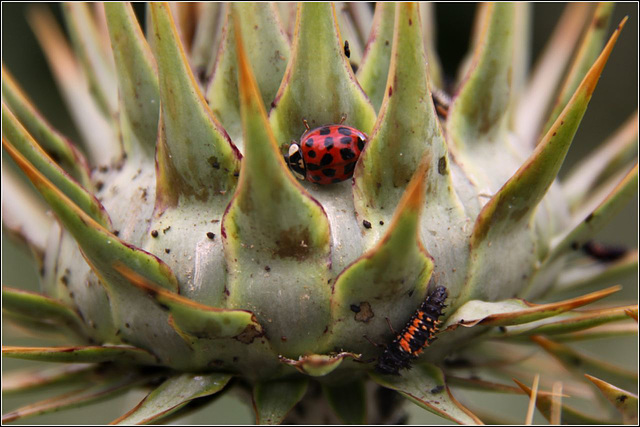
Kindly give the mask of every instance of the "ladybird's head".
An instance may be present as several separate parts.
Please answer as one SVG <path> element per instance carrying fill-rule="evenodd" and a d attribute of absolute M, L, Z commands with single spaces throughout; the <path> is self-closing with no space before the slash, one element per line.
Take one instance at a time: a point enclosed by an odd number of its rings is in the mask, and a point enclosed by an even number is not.
<path fill-rule="evenodd" d="M 289 147 L 288 155 L 286 156 L 286 160 L 290 169 L 296 177 L 301 180 L 304 180 L 306 176 L 306 166 L 303 157 L 300 145 L 294 141 L 292 141 Z"/>

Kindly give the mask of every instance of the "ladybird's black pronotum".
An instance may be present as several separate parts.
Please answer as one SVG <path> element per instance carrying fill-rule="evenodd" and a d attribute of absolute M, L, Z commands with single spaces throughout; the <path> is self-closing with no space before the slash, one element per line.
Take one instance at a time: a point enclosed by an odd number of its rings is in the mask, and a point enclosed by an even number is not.
<path fill-rule="evenodd" d="M 444 303 L 448 295 L 445 287 L 438 286 L 424 301 L 392 343 L 386 347 L 383 353 L 379 358 L 375 370 L 380 373 L 394 375 L 399 375 L 399 370 L 410 368 L 411 361 L 419 356 L 425 347 L 435 340 L 435 335 L 438 329 L 439 318 L 442 314 L 442 310 L 446 307 Z"/>

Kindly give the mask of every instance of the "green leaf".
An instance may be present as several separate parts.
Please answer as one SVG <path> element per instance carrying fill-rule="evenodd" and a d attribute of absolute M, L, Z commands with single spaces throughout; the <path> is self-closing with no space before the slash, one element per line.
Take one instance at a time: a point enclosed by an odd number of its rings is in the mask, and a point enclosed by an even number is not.
<path fill-rule="evenodd" d="M 415 404 L 435 414 L 459 424 L 468 424 L 477 425 L 482 424 L 481 420 L 458 402 L 453 396 L 445 383 L 444 375 L 436 366 L 422 363 L 413 367 L 411 371 L 404 371 L 398 376 L 371 374 L 373 380 L 382 386 L 396 390 Z"/>
<path fill-rule="evenodd" d="M 86 160 L 80 151 L 68 140 L 51 126 L 32 104 L 8 71 L 3 66 L 2 71 L 3 76 L 2 83 L 2 96 L 3 100 L 19 121 L 33 138 L 56 163 L 82 185 L 86 189 L 93 189 L 89 174 L 89 168 Z"/>
<path fill-rule="evenodd" d="M 568 232 L 556 239 L 555 245 L 554 243 L 548 259 L 552 260 L 567 252 L 581 247 L 590 240 L 603 227 L 610 222 L 611 218 L 616 214 L 637 194 L 638 180 L 638 166 L 637 162 L 633 169 L 629 171 L 626 175 L 604 200 L 590 213 L 585 216 L 580 215 L 583 219 Z"/>
<path fill-rule="evenodd" d="M 530 157 L 483 208 L 476 220 L 471 238 L 471 266 L 462 301 L 470 299 L 498 300 L 521 291 L 523 277 L 528 278 L 534 273 L 534 267 L 537 262 L 531 226 L 531 220 L 537 207 L 556 177 L 596 85 L 600 75 L 626 20 L 623 20 L 600 56 L 576 91 L 570 102 Z M 512 266 L 505 266 L 499 253 L 506 247 L 513 248 L 509 257 L 520 260 Z M 503 286 L 499 288 L 486 285 L 492 283 L 511 283 L 511 286 Z M 495 271 L 501 271 L 502 280 L 495 281 Z"/>
<path fill-rule="evenodd" d="M 453 189 L 451 163 L 431 96 L 425 60 L 418 5 L 411 3 L 397 3 L 395 14 L 395 26 L 389 71 L 383 103 L 375 127 L 355 169 L 354 176 L 353 199 L 358 216 L 373 226 L 367 230 L 361 229 L 364 235 L 365 248 L 370 248 L 381 239 L 391 223 L 392 216 L 409 182 L 418 169 L 420 162 L 427 158 L 428 170 L 425 177 L 426 201 L 421 223 L 420 234 L 426 249 L 434 258 L 441 261 L 434 266 L 440 284 L 448 288 L 451 296 L 455 298 L 464 279 L 464 269 L 458 269 L 454 265 L 464 264 L 468 256 L 467 232 L 461 225 L 466 221 L 464 209 Z"/>
<path fill-rule="evenodd" d="M 302 398 L 306 392 L 308 384 L 308 379 L 303 378 L 301 379 L 290 379 L 276 380 L 258 383 L 254 386 L 252 395 L 254 408 L 256 415 L 256 424 L 265 425 L 270 425 L 281 424 L 292 409 Z"/>
<path fill-rule="evenodd" d="M 223 31 L 223 21 L 226 14 L 226 5 L 221 3 L 209 2 L 199 4 L 200 10 L 200 17 L 197 22 L 190 54 L 190 59 L 194 73 L 202 83 L 209 75 L 212 70 L 220 42 L 221 35 Z"/>
<path fill-rule="evenodd" d="M 149 156 L 154 156 L 158 129 L 158 122 L 160 103 L 157 72 L 154 58 L 143 34 L 131 5 L 123 3 L 104 3 L 105 10 L 113 54 L 115 62 L 120 104 L 120 117 L 124 144 L 129 155 L 141 149 Z"/>
<path fill-rule="evenodd" d="M 508 327 L 494 335 L 504 337 L 518 336 L 541 335 L 550 336 L 548 335 L 571 334 L 576 332 L 590 329 L 608 323 L 629 320 L 627 312 L 631 311 L 637 313 L 637 305 L 633 306 L 628 306 L 572 312 L 543 321 L 530 323 L 519 327 Z M 571 337 L 559 337 L 558 339 L 565 340 L 571 340 Z"/>
<path fill-rule="evenodd" d="M 74 203 L 61 193 L 38 171 L 25 159 L 16 152 L 10 152 L 16 161 L 52 208 L 61 222 L 73 236 L 78 243 L 87 262 L 106 288 L 113 318 L 113 333 L 122 335 L 122 339 L 143 348 L 151 350 L 165 360 L 176 362 L 189 356 L 186 345 L 167 322 L 167 314 L 156 304 L 148 299 L 145 292 L 138 291 L 120 271 L 124 267 L 129 271 L 133 271 L 159 286 L 174 291 L 178 291 L 178 283 L 170 268 L 158 258 L 123 241 L 102 227 L 77 207 Z M 153 322 L 153 332 L 148 332 Z"/>
<path fill-rule="evenodd" d="M 156 210 L 162 211 L 170 207 L 176 207 L 181 200 L 186 202 L 209 201 L 235 188 L 238 179 L 233 174 L 238 172 L 240 155 L 224 130 L 214 117 L 205 100 L 192 73 L 179 38 L 168 4 L 154 3 L 150 9 L 153 25 L 153 48 L 158 65 L 161 108 L 161 120 L 158 141 L 158 184 L 156 196 Z"/>
<path fill-rule="evenodd" d="M 237 51 L 239 63 L 240 100 L 244 134 L 245 153 L 237 190 L 222 220 L 222 235 L 229 274 L 227 288 L 229 292 L 228 305 L 233 308 L 243 308 L 251 310 L 265 328 L 279 354 L 294 356 L 319 350 L 319 341 L 326 332 L 329 319 L 329 301 L 331 289 L 327 282 L 330 276 L 330 232 L 328 220 L 321 206 L 311 198 L 291 174 L 279 152 L 252 72 L 242 44 L 240 31 L 236 28 Z M 290 318 L 306 318 L 304 325 L 291 324 Z M 283 316 L 283 306 L 288 311 Z"/>
<path fill-rule="evenodd" d="M 46 213 L 46 206 L 27 184 L 12 170 L 7 161 L 3 157 L 2 162 L 2 224 L 3 230 L 30 247 L 40 261 L 44 255 L 47 242 L 47 236 L 54 222 Z"/>
<path fill-rule="evenodd" d="M 570 60 L 589 15 L 590 7 L 581 3 L 570 3 L 565 6 L 564 11 L 546 45 L 535 65 L 528 83 L 518 103 L 515 129 L 522 142 L 522 146 L 530 150 L 534 148 L 539 139 L 544 120 L 563 74 Z"/>
<path fill-rule="evenodd" d="M 263 332 L 261 326 L 257 323 L 253 314 L 245 310 L 232 310 L 210 307 L 184 297 L 176 293 L 168 291 L 150 282 L 142 276 L 122 266 L 118 266 L 117 270 L 132 284 L 142 290 L 154 299 L 159 306 L 167 310 L 171 315 L 169 322 L 177 330 L 180 335 L 188 335 L 190 339 L 197 338 L 203 338 L 214 339 L 236 337 L 249 329 L 254 330 L 259 334 Z"/>
<path fill-rule="evenodd" d="M 366 419 L 366 398 L 365 385 L 363 380 L 356 380 L 347 383 L 331 384 L 323 385 L 322 390 L 329 404 L 340 420 L 346 424 L 355 425 L 367 424 Z"/>
<path fill-rule="evenodd" d="M 508 76 L 512 67 L 515 30 L 515 5 L 508 3 L 498 3 L 485 6 L 483 30 L 475 48 L 472 67 L 449 111 L 447 126 L 456 151 L 469 152 L 475 150 L 474 146 L 489 144 L 497 144 L 502 141 L 506 130 L 506 120 L 511 94 L 511 85 Z"/>
<path fill-rule="evenodd" d="M 255 75 L 262 101 L 266 105 L 270 105 L 275 97 L 285 72 L 290 53 L 289 43 L 278 21 L 275 5 L 266 3 L 238 3 L 227 8 L 225 23 L 221 43 L 212 77 L 207 89 L 206 95 L 209 105 L 237 146 L 243 147 L 238 85 L 237 55 L 233 21 L 230 17 L 233 9 L 243 17 L 239 22 L 249 61 L 254 69 L 261 71 Z"/>
<path fill-rule="evenodd" d="M 16 161 L 15 156 L 20 156 L 30 163 L 34 167 L 63 194 L 70 199 L 87 215 L 104 227 L 111 228 L 111 222 L 107 213 L 99 201 L 90 193 L 75 181 L 55 163 L 30 135 L 3 102 L 2 107 L 2 124 L 3 146 Z"/>
<path fill-rule="evenodd" d="M 536 305 L 520 299 L 511 299 L 498 302 L 488 302 L 476 300 L 469 301 L 463 305 L 448 318 L 443 328 L 455 328 L 459 325 L 470 327 L 480 324 L 486 326 L 502 326 L 523 324 L 554 316 L 581 306 L 589 304 L 608 296 L 620 290 L 622 286 L 616 286 L 575 298 L 554 303 Z"/>
<path fill-rule="evenodd" d="M 346 115 L 346 124 L 354 127 L 368 134 L 373 127 L 375 120 L 375 113 L 365 94 L 360 87 L 343 52 L 343 45 L 335 19 L 335 9 L 331 3 L 301 3 L 298 7 L 295 35 L 293 39 L 291 56 L 281 85 L 275 100 L 269 119 L 280 150 L 284 154 L 291 140 L 297 140 L 304 131 L 303 119 L 307 120 L 311 127 L 340 122 L 342 116 Z"/>
<path fill-rule="evenodd" d="M 585 375 L 586 378 L 595 384 L 602 393 L 620 412 L 623 418 L 623 423 L 633 425 L 638 424 L 638 396 L 599 379 L 589 375 Z"/>
<path fill-rule="evenodd" d="M 42 48 L 51 70 L 68 109 L 87 149 L 91 164 L 95 166 L 108 165 L 118 162 L 121 158 L 122 152 L 116 132 L 112 127 L 113 123 L 103 115 L 94 99 L 87 90 L 87 79 L 55 18 L 49 10 L 43 7 L 33 7 L 28 10 L 28 19 Z"/>
<path fill-rule="evenodd" d="M 3 396 L 10 393 L 21 393 L 25 392 L 30 393 L 36 390 L 42 389 L 48 386 L 78 381 L 83 382 L 96 375 L 102 367 L 91 364 L 82 364 L 68 364 L 57 366 L 33 369 L 8 371 L 2 374 L 2 390 Z"/>
<path fill-rule="evenodd" d="M 76 55 L 87 79 L 89 91 L 107 120 L 112 120 L 117 110 L 116 81 L 112 60 L 103 48 L 96 23 L 88 4 L 76 2 L 69 2 L 64 4 L 62 10 Z"/>
<path fill-rule="evenodd" d="M 43 295 L 22 290 L 2 287 L 2 310 L 16 313 L 40 322 L 49 323 L 62 327 L 67 328 L 81 337 L 87 337 L 84 323 L 78 314 L 73 309 L 58 301 Z"/>
<path fill-rule="evenodd" d="M 638 152 L 638 112 L 636 111 L 605 143 L 591 153 L 569 171 L 563 183 L 563 191 L 569 200 L 571 206 L 575 211 L 585 201 L 590 193 L 600 184 L 604 182 L 622 169 L 626 169 L 626 165 L 636 157 Z"/>
<path fill-rule="evenodd" d="M 3 423 L 19 420 L 31 416 L 40 415 L 65 409 L 74 408 L 113 397 L 126 391 L 149 380 L 149 378 L 140 376 L 136 374 L 124 373 L 108 379 L 97 384 L 83 388 L 26 406 L 16 409 L 2 416 Z"/>
<path fill-rule="evenodd" d="M 393 43 L 394 25 L 395 21 L 394 16 L 396 7 L 395 3 L 389 2 L 379 2 L 376 7 L 370 37 L 360 66 L 357 73 L 357 78 L 362 88 L 368 96 L 374 108 L 378 111 L 381 105 L 386 92 L 386 86 L 391 58 L 391 54 Z"/>
<path fill-rule="evenodd" d="M 419 234 L 419 228 L 424 199 L 427 164 L 423 163 L 409 185 L 385 234 L 374 248 L 368 251 L 337 276 L 333 289 L 332 300 L 332 330 L 330 336 L 334 345 L 339 348 L 356 348 L 371 349 L 371 346 L 362 335 L 368 335 L 370 339 L 377 340 L 387 336 L 385 318 L 389 318 L 392 324 L 398 326 L 406 321 L 407 313 L 413 312 L 425 298 L 429 281 L 433 270 L 433 260 L 422 244 Z"/>
<path fill-rule="evenodd" d="M 131 410 L 111 423 L 120 425 L 125 424 L 148 424 L 158 421 L 180 409 L 194 399 L 211 395 L 217 393 L 223 389 L 232 377 L 231 375 L 218 373 L 200 374 L 185 373 L 176 375 L 167 379 L 150 393 L 137 405 Z"/>
<path fill-rule="evenodd" d="M 341 352 L 336 354 L 323 355 L 317 354 L 309 354 L 302 356 L 295 360 L 280 356 L 279 359 L 282 363 L 293 367 L 303 374 L 315 377 L 325 376 L 332 372 L 340 366 L 345 358 L 349 357 L 355 360 L 360 360 L 360 355 L 347 352 Z"/>
<path fill-rule="evenodd" d="M 423 38 L 424 49 L 427 60 L 427 67 L 430 81 L 432 86 L 441 89 L 445 88 L 444 83 L 442 67 L 440 60 L 437 54 L 437 42 L 436 38 L 437 28 L 435 16 L 435 4 L 428 2 L 420 2 L 419 4 Z"/>
<path fill-rule="evenodd" d="M 627 387 L 633 387 L 637 384 L 638 378 L 637 372 L 628 370 L 604 361 L 599 360 L 578 351 L 566 345 L 558 343 L 538 335 L 531 337 L 531 340 L 538 344 L 546 351 L 553 356 L 568 370 L 581 377 L 585 373 L 593 375 L 611 382 L 620 383 Z"/>
<path fill-rule="evenodd" d="M 605 41 L 608 30 L 610 20 L 614 7 L 614 3 L 610 2 L 600 2 L 595 9 L 588 28 L 581 41 L 580 45 L 565 79 L 557 100 L 543 130 L 546 133 L 550 129 L 565 107 L 569 103 L 573 93 L 575 92 L 583 79 L 587 74 L 594 62 L 599 56 Z"/>
<path fill-rule="evenodd" d="M 155 365 L 159 363 L 158 359 L 150 353 L 143 349 L 130 346 L 116 346 L 106 345 L 104 346 L 85 346 L 63 347 L 27 347 L 3 346 L 2 351 L 3 356 L 12 358 L 50 362 L 75 363 L 96 363 L 109 362 L 129 364 L 136 364 Z"/>
<path fill-rule="evenodd" d="M 613 283 L 638 271 L 638 250 L 631 250 L 625 256 L 618 260 L 606 263 L 596 262 L 590 257 L 586 257 L 578 260 L 565 268 L 559 275 L 556 282 L 551 290 L 554 293 L 558 293 L 597 286 L 601 286 L 607 283 Z"/>

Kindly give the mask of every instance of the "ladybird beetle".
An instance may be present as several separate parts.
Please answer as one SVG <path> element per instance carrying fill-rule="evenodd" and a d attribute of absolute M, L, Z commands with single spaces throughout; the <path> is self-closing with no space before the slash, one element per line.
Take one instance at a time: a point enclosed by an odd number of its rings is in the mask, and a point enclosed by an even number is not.
<path fill-rule="evenodd" d="M 356 163 L 362 151 L 367 140 L 367 135 L 357 129 L 341 124 L 345 119 L 344 115 L 341 123 L 322 126 L 314 129 L 310 129 L 305 119 L 303 121 L 307 130 L 300 138 L 300 142 L 292 141 L 289 147 L 288 154 L 285 158 L 291 170 L 298 179 L 324 185 L 343 181 L 352 177 Z"/>
<path fill-rule="evenodd" d="M 378 360 L 375 370 L 382 374 L 399 375 L 399 369 L 409 369 L 412 360 L 418 357 L 426 347 L 436 339 L 435 335 L 438 329 L 439 321 L 442 311 L 446 307 L 444 303 L 448 296 L 446 288 L 439 285 L 424 301 L 392 343 L 386 347 L 383 353 Z"/>

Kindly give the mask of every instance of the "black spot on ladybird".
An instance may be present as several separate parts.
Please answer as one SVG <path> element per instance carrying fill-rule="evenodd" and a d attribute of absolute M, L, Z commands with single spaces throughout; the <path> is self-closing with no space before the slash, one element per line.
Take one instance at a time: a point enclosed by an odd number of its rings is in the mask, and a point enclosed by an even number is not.
<path fill-rule="evenodd" d="M 326 168 L 328 169 L 323 169 L 322 172 L 325 176 L 330 177 L 331 177 L 335 176 L 336 170 L 331 168 Z"/>
<path fill-rule="evenodd" d="M 321 177 L 316 175 L 312 175 L 312 179 L 315 181 L 320 181 L 321 179 Z"/>
<path fill-rule="evenodd" d="M 348 136 L 352 135 L 352 131 L 348 128 L 344 127 L 339 127 L 337 132 L 343 135 Z"/>
<path fill-rule="evenodd" d="M 350 175 L 352 174 L 355 167 L 356 162 L 352 162 L 345 165 L 344 170 L 345 175 Z"/>
<path fill-rule="evenodd" d="M 345 136 L 340 138 L 340 143 L 347 145 L 350 145 L 353 138 Z"/>
<path fill-rule="evenodd" d="M 324 140 L 324 145 L 326 149 L 330 150 L 333 148 L 334 144 L 334 139 L 331 137 L 326 137 Z"/>
<path fill-rule="evenodd" d="M 363 139 L 360 137 L 358 137 L 357 145 L 359 150 L 362 151 L 364 147 L 365 143 L 364 139 Z"/>
<path fill-rule="evenodd" d="M 311 158 L 315 158 L 316 156 L 316 152 L 314 150 L 310 150 L 308 153 L 308 156 Z"/>
<path fill-rule="evenodd" d="M 309 138 L 305 141 L 305 145 L 310 148 L 314 146 L 314 143 L 313 138 Z"/>
<path fill-rule="evenodd" d="M 338 183 L 342 181 L 341 179 L 337 178 L 333 178 L 332 181 L 332 183 Z"/>
<path fill-rule="evenodd" d="M 340 149 L 340 154 L 342 159 L 345 160 L 350 160 L 354 158 L 355 158 L 355 153 L 349 148 L 342 148 L 344 149 Z"/>
<path fill-rule="evenodd" d="M 325 154 L 324 154 L 320 162 L 320 165 L 323 166 L 330 165 L 333 161 L 333 157 L 331 154 L 327 153 Z"/>
<path fill-rule="evenodd" d="M 306 166 L 309 171 L 316 171 L 320 169 L 320 166 L 316 164 L 312 163 L 307 163 Z"/>
<path fill-rule="evenodd" d="M 324 127 L 320 129 L 319 134 L 322 135 L 327 135 L 331 133 L 331 131 L 330 127 Z"/>

